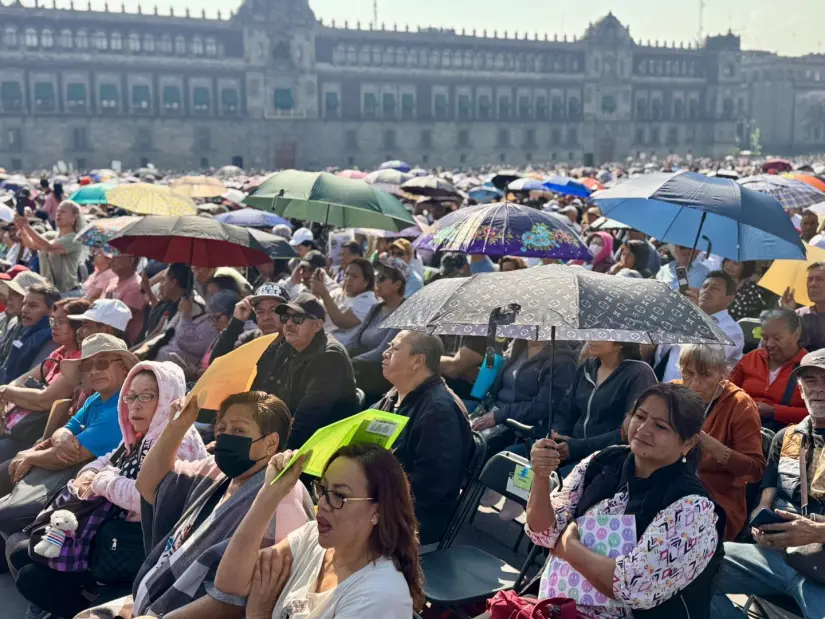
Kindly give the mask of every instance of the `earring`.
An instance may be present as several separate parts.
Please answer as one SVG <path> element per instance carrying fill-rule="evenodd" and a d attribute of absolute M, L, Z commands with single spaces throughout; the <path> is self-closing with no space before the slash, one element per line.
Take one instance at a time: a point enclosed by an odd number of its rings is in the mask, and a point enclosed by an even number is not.
<path fill-rule="evenodd" d="M 681 462 L 684 464 L 688 463 L 684 454 L 681 459 Z"/>
<path fill-rule="evenodd" d="M 377 525 L 378 521 L 378 517 L 377 516 L 373 516 L 371 520 L 371 524 L 373 525 Z"/>

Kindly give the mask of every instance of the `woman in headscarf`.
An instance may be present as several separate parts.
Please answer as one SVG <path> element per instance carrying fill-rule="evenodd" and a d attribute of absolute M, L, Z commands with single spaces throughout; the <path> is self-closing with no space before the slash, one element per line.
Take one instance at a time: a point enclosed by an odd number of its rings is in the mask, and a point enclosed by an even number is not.
<path fill-rule="evenodd" d="M 69 481 L 66 490 L 81 501 L 91 501 L 103 496 L 113 506 L 104 522 L 114 519 L 122 519 L 134 524 L 139 536 L 141 502 L 136 479 L 146 454 L 169 422 L 171 403 L 185 395 L 185 383 L 182 370 L 172 363 L 142 362 L 134 366 L 124 382 L 118 407 L 118 419 L 124 441 L 117 449 L 83 467 L 75 479 Z M 38 608 L 30 607 L 30 611 L 43 610 L 59 616 L 71 617 L 88 607 L 89 600 L 84 593 L 85 588 L 96 584 L 90 571 L 74 572 L 59 571 L 41 563 L 32 562 L 29 556 L 29 539 L 18 540 L 10 555 L 10 563 L 18 572 L 16 583 L 21 594 Z M 194 427 L 190 427 L 177 450 L 176 457 L 181 460 L 194 461 L 207 457 L 204 444 Z M 61 592 L 59 596 L 53 594 L 56 590 Z"/>
<path fill-rule="evenodd" d="M 588 235 L 587 240 L 588 248 L 593 255 L 593 259 L 590 263 L 590 269 L 595 272 L 600 273 L 607 273 L 613 264 L 612 257 L 613 253 L 614 239 L 608 232 L 599 231 Z"/>

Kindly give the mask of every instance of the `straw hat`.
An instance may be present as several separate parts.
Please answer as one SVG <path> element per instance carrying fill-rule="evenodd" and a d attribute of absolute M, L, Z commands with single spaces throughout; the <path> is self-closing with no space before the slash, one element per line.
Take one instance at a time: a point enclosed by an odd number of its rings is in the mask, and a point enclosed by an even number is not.
<path fill-rule="evenodd" d="M 112 335 L 101 333 L 91 335 L 83 340 L 81 347 L 81 357 L 77 359 L 65 359 L 61 361 L 60 366 L 61 370 L 68 378 L 76 380 L 80 378 L 80 365 L 84 361 L 102 353 L 113 353 L 121 357 L 128 371 L 138 363 L 139 359 L 128 348 L 124 341 Z"/>

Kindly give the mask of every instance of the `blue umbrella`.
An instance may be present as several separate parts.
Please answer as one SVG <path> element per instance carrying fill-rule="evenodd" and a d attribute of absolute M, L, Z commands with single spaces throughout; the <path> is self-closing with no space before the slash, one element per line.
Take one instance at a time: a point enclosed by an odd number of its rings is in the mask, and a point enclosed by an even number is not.
<path fill-rule="evenodd" d="M 738 261 L 747 261 L 769 259 L 805 259 L 805 249 L 798 234 L 780 203 L 773 197 L 746 188 L 730 179 L 714 178 L 691 172 L 651 173 L 596 193 L 592 197 L 605 217 L 624 223 L 661 241 L 696 248 L 700 239 L 706 240 L 714 254 Z"/>
<path fill-rule="evenodd" d="M 394 169 L 405 173 L 409 172 L 412 168 L 408 163 L 398 160 L 393 160 L 389 161 L 386 161 L 381 164 L 378 169 L 380 170 L 389 169 Z"/>
<path fill-rule="evenodd" d="M 504 193 L 502 191 L 491 185 L 486 184 L 470 189 L 467 193 L 468 197 L 479 203 L 486 203 L 495 201 L 504 197 Z"/>
<path fill-rule="evenodd" d="M 534 191 L 547 191 L 547 190 L 542 181 L 534 178 L 523 178 L 512 181 L 506 188 L 511 191 L 527 192 Z"/>
<path fill-rule="evenodd" d="M 270 228 L 276 225 L 280 225 L 284 224 L 292 228 L 292 225 L 285 219 L 277 214 L 253 208 L 245 208 L 216 215 L 216 219 L 222 223 L 235 225 L 243 227 L 260 228 Z"/>
<path fill-rule="evenodd" d="M 581 197 L 585 198 L 590 196 L 591 192 L 586 186 L 572 178 L 561 176 L 550 176 L 543 183 L 543 187 L 555 193 L 577 197 Z"/>

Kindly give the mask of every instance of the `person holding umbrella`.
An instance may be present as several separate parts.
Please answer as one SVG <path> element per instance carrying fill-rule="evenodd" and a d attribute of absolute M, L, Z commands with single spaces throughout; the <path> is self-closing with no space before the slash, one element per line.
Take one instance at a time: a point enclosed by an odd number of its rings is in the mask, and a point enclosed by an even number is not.
<path fill-rule="evenodd" d="M 691 288 L 699 289 L 707 277 L 710 271 L 708 267 L 696 260 L 698 255 L 690 249 L 692 248 L 679 245 L 670 245 L 670 252 L 674 259 L 663 266 L 660 269 L 656 274 L 655 279 L 663 282 L 675 290 L 679 288 L 679 284 L 676 270 L 679 266 L 687 269 L 687 275 L 688 283 Z"/>

